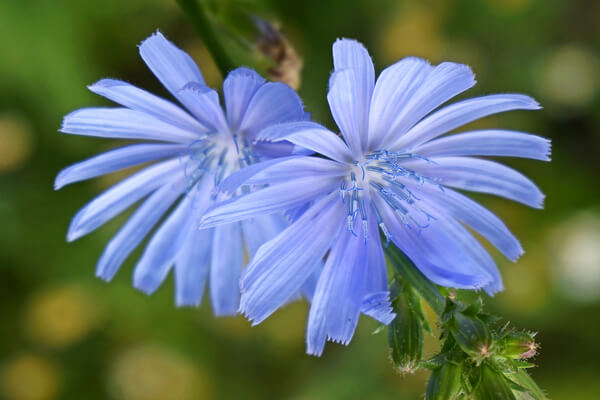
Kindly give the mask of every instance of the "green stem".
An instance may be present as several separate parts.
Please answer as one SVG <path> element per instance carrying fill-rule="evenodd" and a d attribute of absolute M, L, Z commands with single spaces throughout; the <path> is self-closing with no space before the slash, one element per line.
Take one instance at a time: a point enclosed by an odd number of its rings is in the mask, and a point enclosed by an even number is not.
<path fill-rule="evenodd" d="M 225 51 L 217 37 L 218 37 L 210 21 L 203 5 L 199 5 L 197 0 L 176 0 L 183 12 L 188 18 L 212 55 L 215 62 L 224 78 L 227 73 L 235 68 L 235 66 Z"/>

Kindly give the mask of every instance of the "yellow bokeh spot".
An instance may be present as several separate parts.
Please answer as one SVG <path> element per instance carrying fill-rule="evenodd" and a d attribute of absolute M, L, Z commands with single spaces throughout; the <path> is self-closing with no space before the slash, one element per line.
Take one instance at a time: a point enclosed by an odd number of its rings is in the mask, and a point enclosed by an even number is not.
<path fill-rule="evenodd" d="M 29 159 L 33 149 L 33 136 L 30 124 L 23 118 L 15 114 L 0 114 L 0 173 L 9 172 L 16 170 L 25 164 Z"/>
<path fill-rule="evenodd" d="M 557 49 L 543 60 L 538 78 L 538 89 L 543 96 L 543 100 L 547 100 L 559 106 L 582 107 L 590 103 L 596 94 L 600 85 L 600 63 L 597 56 L 585 47 L 577 44 L 570 44 Z"/>
<path fill-rule="evenodd" d="M 397 9 L 397 15 L 384 25 L 380 33 L 380 52 L 383 56 L 383 61 L 390 63 L 407 56 L 416 56 L 425 58 L 433 62 L 439 61 L 440 54 L 444 45 L 440 29 L 440 21 L 443 8 L 430 7 L 420 2 L 409 2 Z"/>
<path fill-rule="evenodd" d="M 129 349 L 119 355 L 115 361 L 109 373 L 109 388 L 115 398 L 133 400 L 183 400 L 200 399 L 204 400 L 213 398 L 213 392 L 210 380 L 202 370 L 182 357 L 164 348 L 154 345 L 146 344 Z"/>
<path fill-rule="evenodd" d="M 86 289 L 74 284 L 55 287 L 36 293 L 26 306 L 25 312 L 24 325 L 27 336 L 40 345 L 55 348 L 62 348 L 83 339 L 92 329 L 96 327 L 100 319 L 100 313 L 91 296 Z"/>
<path fill-rule="evenodd" d="M 57 393 L 60 385 L 60 375 L 54 364 L 48 360 L 31 354 L 23 354 L 9 361 L 3 366 L 1 376 L 0 397 L 9 400 L 48 400 L 56 398 Z"/>

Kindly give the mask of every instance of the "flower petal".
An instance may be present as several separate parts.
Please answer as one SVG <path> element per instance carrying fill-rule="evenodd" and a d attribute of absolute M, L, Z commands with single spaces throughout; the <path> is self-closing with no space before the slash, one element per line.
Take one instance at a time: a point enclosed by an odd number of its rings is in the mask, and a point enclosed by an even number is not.
<path fill-rule="evenodd" d="M 202 84 L 192 82 L 187 84 L 178 92 L 181 99 L 184 100 L 189 111 L 205 126 L 215 132 L 225 133 L 230 131 L 219 101 L 218 93 L 214 90 Z"/>
<path fill-rule="evenodd" d="M 367 145 L 368 137 L 369 107 L 374 86 L 375 77 L 373 64 L 368 52 L 361 43 L 354 40 L 346 39 L 336 40 L 333 46 L 334 75 L 339 71 L 350 70 L 352 74 L 344 74 L 349 80 L 346 85 L 339 86 L 339 90 L 343 87 L 347 88 L 349 92 L 344 93 L 340 90 L 331 91 L 332 87 L 330 83 L 330 95 L 333 97 L 344 96 L 353 103 L 350 107 L 354 112 L 349 116 L 353 121 L 345 121 L 344 125 L 350 130 L 344 131 L 331 107 L 337 122 L 348 143 L 352 142 L 345 135 L 353 135 L 358 146 L 356 149 L 350 146 L 353 150 L 359 150 L 364 151 Z M 342 99 L 330 99 L 330 105 L 339 103 Z"/>
<path fill-rule="evenodd" d="M 342 162 L 348 162 L 352 160 L 352 155 L 349 150 L 347 145 L 335 134 L 319 124 L 309 121 L 300 121 L 273 125 L 263 130 L 258 134 L 257 139 L 266 141 L 275 142 L 285 140 L 333 159 Z"/>
<path fill-rule="evenodd" d="M 395 245 L 409 257 L 426 277 L 435 283 L 444 286 L 467 289 L 478 289 L 489 283 L 493 278 L 485 271 L 456 243 L 455 239 L 442 230 L 439 225 L 434 222 L 429 226 L 417 232 L 403 224 L 389 206 L 378 196 L 373 196 L 374 200 L 378 209 Z"/>
<path fill-rule="evenodd" d="M 183 145 L 165 144 L 140 144 L 120 148 L 112 150 L 70 166 L 62 170 L 56 178 L 54 185 L 55 191 L 68 184 L 88 179 L 113 172 L 134 165 L 163 158 L 173 157 L 179 154 L 187 148 Z"/>
<path fill-rule="evenodd" d="M 237 222 L 218 226 L 214 230 L 210 275 L 210 289 L 211 301 L 214 313 L 218 316 L 229 315 L 234 315 L 238 309 L 239 301 L 239 280 L 242 268 L 243 260 L 243 250 L 241 224 Z"/>
<path fill-rule="evenodd" d="M 380 149 L 380 145 L 389 134 L 394 123 L 431 72 L 433 68 L 426 60 L 414 57 L 408 57 L 399 61 L 383 70 L 376 81 L 369 113 L 369 142 L 368 149 L 372 151 Z"/>
<path fill-rule="evenodd" d="M 407 100 L 402 106 L 402 108 L 396 108 L 394 121 L 389 127 L 388 139 L 395 139 L 404 134 L 425 116 L 442 104 L 471 87 L 476 83 L 474 76 L 470 68 L 466 65 L 448 62 L 445 62 L 438 65 L 431 70 L 418 88 Z"/>
<path fill-rule="evenodd" d="M 181 171 L 180 161 L 177 159 L 160 163 L 147 168 L 113 186 L 90 202 L 77 213 L 71 222 L 67 236 L 67 241 L 72 241 L 94 230 L 142 198 L 169 181 Z"/>
<path fill-rule="evenodd" d="M 175 294 L 176 304 L 178 307 L 187 306 L 199 306 L 201 302 L 208 277 L 209 270 L 211 266 L 211 254 L 214 229 L 197 230 L 193 224 L 176 258 L 174 271 L 175 279 Z"/>
<path fill-rule="evenodd" d="M 252 98 L 256 92 L 265 82 L 264 78 L 251 69 L 242 67 L 234 70 L 229 73 L 223 83 L 223 89 L 225 104 L 227 112 L 227 118 L 232 130 L 237 130 Z"/>
<path fill-rule="evenodd" d="M 153 140 L 180 143 L 187 143 L 202 137 L 201 133 L 182 129 L 164 122 L 144 112 L 123 108 L 83 108 L 70 113 L 64 119 L 60 131 L 65 133 L 110 138 Z"/>
<path fill-rule="evenodd" d="M 192 228 L 194 218 L 190 218 L 190 213 L 193 201 L 191 196 L 185 196 L 173 212 L 158 229 L 149 242 L 141 258 L 135 267 L 133 281 L 133 286 L 147 294 L 151 294 L 161 285 L 175 261 L 176 257 Z"/>
<path fill-rule="evenodd" d="M 277 158 L 253 164 L 234 172 L 222 181 L 218 188 L 222 192 L 232 194 L 250 178 L 263 170 L 290 159 L 297 158 L 297 156 L 293 156 L 289 157 L 285 157 Z"/>
<path fill-rule="evenodd" d="M 277 236 L 282 231 L 286 228 L 289 224 L 281 214 L 273 214 L 271 215 L 259 215 L 241 222 L 244 242 L 248 253 L 250 257 L 253 257 L 260 247 L 263 244 Z"/>
<path fill-rule="evenodd" d="M 504 130 L 482 130 L 456 134 L 430 141 L 415 148 L 414 153 L 427 157 L 448 156 L 503 156 L 527 158 L 550 162 L 551 141 L 539 136 L 524 133 Z"/>
<path fill-rule="evenodd" d="M 88 89 L 97 94 L 105 97 L 121 105 L 131 109 L 149 114 L 171 125 L 177 126 L 185 130 L 193 131 L 202 131 L 206 129 L 186 112 L 171 102 L 150 93 L 126 82 L 113 79 L 103 79 L 89 86 Z"/>
<path fill-rule="evenodd" d="M 286 122 L 303 120 L 305 116 L 303 105 L 301 100 L 294 90 L 285 84 L 278 82 L 268 82 L 261 86 L 252 97 L 241 121 L 239 130 L 244 133 L 248 141 L 253 141 L 254 137 L 263 129 L 270 125 Z"/>
<path fill-rule="evenodd" d="M 287 182 L 274 185 L 219 203 L 207 211 L 200 222 L 202 228 L 214 226 L 250 218 L 256 215 L 281 212 L 305 203 L 322 194 L 329 193 L 336 185 L 339 179 L 333 178 L 311 177 L 291 180 Z M 300 186 L 304 189 L 301 192 L 297 190 Z"/>
<path fill-rule="evenodd" d="M 330 244 L 341 225 L 318 222 L 343 220 L 342 210 L 337 205 L 337 196 L 328 196 L 309 209 L 304 215 L 275 238 L 261 246 L 244 271 L 241 282 L 242 294 L 240 305 L 240 311 L 256 324 L 261 322 L 287 301 L 298 293 L 303 284 L 307 281 L 328 249 Z"/>
<path fill-rule="evenodd" d="M 523 175 L 515 170 L 496 162 L 474 158 L 464 157 L 436 157 L 431 159 L 432 163 L 420 161 L 414 163 L 414 169 L 423 176 L 435 178 L 440 184 L 466 190 L 497 195 L 522 203 L 535 208 L 542 208 L 545 196 L 533 182 Z"/>
<path fill-rule="evenodd" d="M 352 154 L 354 159 L 359 159 L 363 153 L 361 141 L 361 133 L 363 129 L 359 124 L 358 117 L 359 112 L 357 108 L 361 106 L 359 99 L 357 97 L 355 82 L 355 71 L 349 70 L 336 70 L 331 76 L 329 82 L 329 89 L 327 97 L 332 115 L 346 143 Z"/>
<path fill-rule="evenodd" d="M 508 258 L 513 261 L 523 254 L 523 250 L 518 240 L 500 219 L 487 209 L 469 198 L 453 190 L 446 188 L 442 191 L 436 188 L 430 189 L 426 185 L 422 186 L 412 185 L 411 190 L 418 194 L 421 193 L 420 197 L 434 203 L 446 213 L 469 226 L 480 234 L 496 247 Z"/>
<path fill-rule="evenodd" d="M 533 110 L 541 108 L 535 100 L 528 96 L 517 94 L 496 94 L 465 100 L 445 107 L 423 119 L 413 127 L 404 135 L 398 138 L 394 137 L 394 141 L 390 142 L 388 149 L 392 151 L 398 151 L 413 148 L 432 139 L 466 124 L 489 115 L 507 111 L 520 109 L 527 110 Z"/>
<path fill-rule="evenodd" d="M 165 87 L 186 106 L 185 100 L 181 100 L 179 91 L 189 82 L 205 83 L 202 74 L 195 63 L 188 54 L 177 47 L 165 38 L 160 32 L 156 32 L 139 45 L 139 51 L 142 58 L 149 68 Z"/>
<path fill-rule="evenodd" d="M 303 178 L 316 178 L 341 177 L 347 175 L 348 171 L 348 166 L 328 159 L 313 157 L 296 157 L 298 158 L 289 159 L 274 165 L 268 168 L 263 169 L 248 179 L 245 183 L 249 185 L 272 184 L 277 184 Z"/>
<path fill-rule="evenodd" d="M 134 250 L 163 215 L 171 206 L 182 193 L 181 186 L 181 182 L 174 183 L 165 185 L 161 188 L 155 191 L 136 211 L 114 237 L 110 241 L 104 251 L 97 265 L 96 272 L 96 276 L 106 281 L 111 281 L 121 265 L 130 254 Z"/>

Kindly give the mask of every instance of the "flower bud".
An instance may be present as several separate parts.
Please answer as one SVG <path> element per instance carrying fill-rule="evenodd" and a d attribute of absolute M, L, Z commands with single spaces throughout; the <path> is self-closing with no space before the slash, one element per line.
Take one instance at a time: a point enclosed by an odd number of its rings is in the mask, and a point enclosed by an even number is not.
<path fill-rule="evenodd" d="M 502 373 L 497 371 L 488 365 L 484 364 L 479 369 L 479 378 L 473 390 L 473 398 L 479 400 L 488 400 L 492 399 L 497 400 L 517 400 L 517 399 L 511 388 L 507 379 Z"/>
<path fill-rule="evenodd" d="M 440 367 L 432 371 L 432 372 L 427 385 L 426 400 L 456 400 L 461 390 L 461 384 L 462 366 L 446 362 Z"/>
<path fill-rule="evenodd" d="M 398 292 L 396 298 L 393 302 L 393 307 L 396 317 L 389 325 L 389 345 L 391 349 L 391 357 L 395 367 L 401 372 L 406 373 L 412 373 L 418 368 L 422 357 L 423 349 L 424 333 L 423 322 L 416 307 L 420 307 L 420 298 L 413 298 L 417 295 L 412 292 L 412 288 L 404 287 Z"/>
<path fill-rule="evenodd" d="M 505 357 L 513 359 L 527 359 L 535 356 L 538 348 L 532 333 L 524 332 L 512 332 L 502 339 L 500 343 L 502 350 L 501 352 Z"/>
<path fill-rule="evenodd" d="M 471 356 L 480 361 L 486 358 L 490 355 L 492 346 L 491 333 L 486 325 L 477 318 L 455 312 L 449 326 L 450 331 L 460 348 Z"/>

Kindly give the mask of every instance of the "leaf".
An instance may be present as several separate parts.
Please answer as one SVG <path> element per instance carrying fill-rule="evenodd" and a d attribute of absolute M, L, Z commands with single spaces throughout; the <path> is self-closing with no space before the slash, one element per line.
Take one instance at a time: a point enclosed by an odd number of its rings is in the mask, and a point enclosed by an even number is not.
<path fill-rule="evenodd" d="M 439 316 L 443 313 L 445 306 L 445 300 L 437 287 L 419 271 L 412 261 L 395 246 L 391 245 L 385 250 L 389 260 L 394 270 L 411 284 L 420 295 L 432 308 Z"/>

